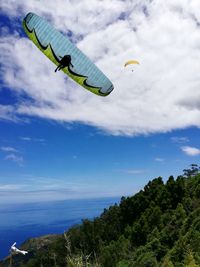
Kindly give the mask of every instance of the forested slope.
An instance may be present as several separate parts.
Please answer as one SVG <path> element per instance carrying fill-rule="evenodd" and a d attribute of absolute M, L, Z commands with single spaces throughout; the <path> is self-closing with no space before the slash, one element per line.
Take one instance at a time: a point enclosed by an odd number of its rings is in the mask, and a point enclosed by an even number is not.
<path fill-rule="evenodd" d="M 42 266 L 46 266 L 50 267 L 57 266 L 69 266 L 74 267 L 82 266 L 125 267 L 187 267 L 191 267 L 200 266 L 200 179 L 199 168 L 196 164 L 192 164 L 190 169 L 186 169 L 183 174 L 175 179 L 172 175 L 168 178 L 166 184 L 161 177 L 152 180 L 138 193 L 131 197 L 122 197 L 119 205 L 115 205 L 106 210 L 98 217 L 93 220 L 83 220 L 82 224 L 73 227 L 47 247 L 32 251 L 31 258 L 25 263 L 17 266 L 37 267 Z M 27 248 L 25 243 L 23 248 Z"/>

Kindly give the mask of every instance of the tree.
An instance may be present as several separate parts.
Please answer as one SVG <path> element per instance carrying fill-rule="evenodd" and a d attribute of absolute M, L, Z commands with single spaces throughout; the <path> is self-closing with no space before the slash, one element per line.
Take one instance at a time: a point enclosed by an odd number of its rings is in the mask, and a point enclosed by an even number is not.
<path fill-rule="evenodd" d="M 130 242 L 123 236 L 122 236 L 116 241 L 111 241 L 109 245 L 103 248 L 101 252 L 100 261 L 103 267 L 112 267 L 118 265 L 116 264 L 122 260 L 126 260 L 128 258 L 130 249 Z"/>
<path fill-rule="evenodd" d="M 200 170 L 200 167 L 196 164 L 191 164 L 190 166 L 192 167 L 188 169 L 184 169 L 183 172 L 185 177 L 187 178 L 192 177 L 198 174 Z"/>

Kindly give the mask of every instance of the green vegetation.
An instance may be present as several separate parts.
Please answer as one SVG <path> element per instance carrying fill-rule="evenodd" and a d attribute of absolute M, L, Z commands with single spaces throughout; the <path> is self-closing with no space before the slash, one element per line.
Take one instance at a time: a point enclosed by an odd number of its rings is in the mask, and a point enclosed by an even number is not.
<path fill-rule="evenodd" d="M 60 267 L 76 267 L 80 266 L 87 267 L 159 267 L 195 267 L 200 266 L 200 179 L 199 168 L 196 164 L 192 164 L 191 169 L 183 170 L 184 174 L 176 179 L 171 175 L 165 184 L 160 176 L 151 181 L 139 192 L 131 197 L 122 197 L 119 205 L 115 205 L 105 210 L 99 217 L 92 220 L 83 220 L 82 224 L 73 227 L 49 246 L 34 252 L 32 258 L 25 263 L 18 266 L 35 267 L 51 267 L 55 266 Z"/>

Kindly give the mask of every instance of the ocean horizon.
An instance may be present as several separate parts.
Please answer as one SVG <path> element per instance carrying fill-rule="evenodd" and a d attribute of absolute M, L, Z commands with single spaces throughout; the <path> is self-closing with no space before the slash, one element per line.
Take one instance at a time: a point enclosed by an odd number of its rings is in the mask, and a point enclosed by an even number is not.
<path fill-rule="evenodd" d="M 48 202 L 17 204 L 0 205 L 0 259 L 2 259 L 8 255 L 11 245 L 15 242 L 17 242 L 17 248 L 28 239 L 49 234 L 62 234 L 71 227 L 77 224 L 80 224 L 83 219 L 92 219 L 100 215 L 104 210 L 106 208 L 116 203 L 118 204 L 120 200 L 120 197 L 103 197 L 105 198 L 82 199 L 64 200 L 60 201 Z"/>

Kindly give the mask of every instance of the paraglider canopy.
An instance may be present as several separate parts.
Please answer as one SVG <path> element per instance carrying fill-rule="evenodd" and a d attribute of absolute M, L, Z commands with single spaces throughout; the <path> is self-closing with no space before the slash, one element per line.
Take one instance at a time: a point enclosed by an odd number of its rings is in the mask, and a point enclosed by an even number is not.
<path fill-rule="evenodd" d="M 83 87 L 91 92 L 100 96 L 105 96 L 109 95 L 114 88 L 113 84 L 109 79 L 94 63 L 65 36 L 57 30 L 44 19 L 41 17 L 31 12 L 26 15 L 23 21 L 23 27 L 25 32 L 32 42 L 39 48 L 41 52 L 53 62 L 57 66 L 56 71 L 61 70 L 65 73 L 76 82 Z"/>
<path fill-rule="evenodd" d="M 136 60 L 131 60 L 127 61 L 124 65 L 124 67 L 125 67 L 131 64 L 141 64 Z"/>

